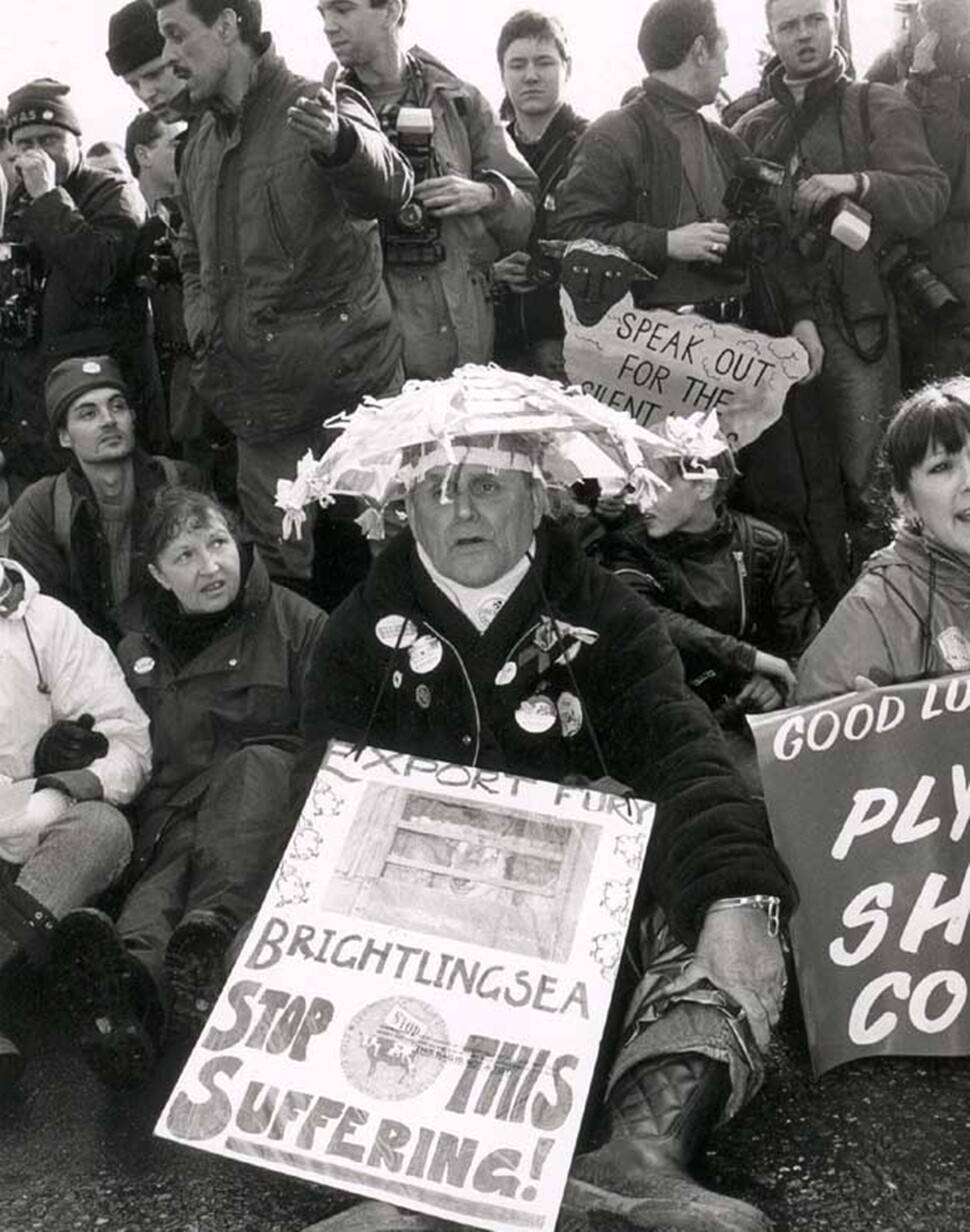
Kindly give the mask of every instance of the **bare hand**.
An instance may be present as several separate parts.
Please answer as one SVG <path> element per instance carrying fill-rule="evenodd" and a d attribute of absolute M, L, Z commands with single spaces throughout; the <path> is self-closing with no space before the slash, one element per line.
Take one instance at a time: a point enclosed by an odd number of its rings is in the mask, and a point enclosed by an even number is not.
<path fill-rule="evenodd" d="M 756 651 L 754 667 L 756 673 L 770 678 L 780 689 L 783 700 L 786 702 L 796 687 L 796 677 L 788 663 L 780 657 L 761 651 Z"/>
<path fill-rule="evenodd" d="M 744 1010 L 757 1043 L 763 1051 L 770 1042 L 770 1029 L 778 1023 L 787 981 L 784 957 L 780 938 L 769 936 L 767 915 L 758 909 L 734 908 L 708 913 L 703 924 L 694 959 L 680 976 L 668 986 L 668 993 L 692 986 L 700 979 L 706 979 L 737 1002 Z"/>
<path fill-rule="evenodd" d="M 852 196 L 856 190 L 856 180 L 853 174 L 820 174 L 811 176 L 799 184 L 794 196 L 793 203 L 796 214 L 801 222 L 805 222 L 829 201 L 840 196 Z"/>
<path fill-rule="evenodd" d="M 717 265 L 721 264 L 730 240 L 730 231 L 726 224 L 718 222 L 695 222 L 667 232 L 667 248 L 668 258 L 684 262 L 699 262 Z"/>
<path fill-rule="evenodd" d="M 809 361 L 809 371 L 797 384 L 807 384 L 816 378 L 821 372 L 825 357 L 825 350 L 816 326 L 812 320 L 807 318 L 794 323 L 791 333 L 801 344 L 807 352 Z"/>
<path fill-rule="evenodd" d="M 33 201 L 56 187 L 56 165 L 45 150 L 39 148 L 20 154 L 13 164 L 21 178 L 26 192 Z"/>
<path fill-rule="evenodd" d="M 332 157 L 336 150 L 339 136 L 339 117 L 335 92 L 324 85 L 314 98 L 299 97 L 287 112 L 287 122 L 291 128 L 305 138 L 312 151 L 317 152 L 326 158 Z"/>
<path fill-rule="evenodd" d="M 785 697 L 779 687 L 766 676 L 755 673 L 738 693 L 736 700 L 746 712 L 765 713 L 782 708 L 785 703 Z"/>
<path fill-rule="evenodd" d="M 492 276 L 495 281 L 510 286 L 513 290 L 522 293 L 534 290 L 535 286 L 528 280 L 527 273 L 530 260 L 528 253 L 517 251 L 493 263 L 492 268 Z"/>
<path fill-rule="evenodd" d="M 931 31 L 923 36 L 916 45 L 914 49 L 911 70 L 917 74 L 930 74 L 936 70 L 935 54 L 940 40 L 939 32 Z"/>
<path fill-rule="evenodd" d="M 428 179 L 416 185 L 413 196 L 423 203 L 428 211 L 438 217 L 477 214 L 490 207 L 496 201 L 493 187 L 487 182 L 473 181 L 458 175 L 449 175 Z"/>

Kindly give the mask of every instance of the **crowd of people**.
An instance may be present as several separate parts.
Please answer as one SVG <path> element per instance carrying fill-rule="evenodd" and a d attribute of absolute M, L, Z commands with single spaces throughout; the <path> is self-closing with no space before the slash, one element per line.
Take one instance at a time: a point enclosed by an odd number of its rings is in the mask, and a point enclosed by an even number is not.
<path fill-rule="evenodd" d="M 783 930 L 801 895 L 772 846 L 746 714 L 970 668 L 970 0 L 921 0 L 910 28 L 861 81 L 839 43 L 836 0 L 766 0 L 767 64 L 727 127 L 716 119 L 729 46 L 713 0 L 653 0 L 635 34 L 646 75 L 611 112 L 587 122 L 567 102 L 571 57 L 562 22 L 534 9 L 511 14 L 496 36 L 503 107 L 407 39 L 407 0 L 318 0 L 332 62 L 320 82 L 291 73 L 263 27 L 259 0 L 130 0 L 109 19 L 105 69 L 124 79 L 141 105 L 120 144 L 85 145 L 68 84 L 43 77 L 12 90 L 0 126 L 0 1014 L 23 964 L 45 965 L 83 1057 L 111 1088 L 144 1082 L 165 1048 L 193 1042 L 218 997 L 237 941 L 259 908 L 332 737 L 559 782 L 584 782 L 656 801 L 657 817 L 582 1135 L 565 1194 L 561 1227 L 767 1229 L 763 1214 L 694 1181 L 689 1162 L 706 1135 L 756 1094 L 788 982 Z M 601 426 L 567 368 L 558 271 L 568 243 L 595 240 L 634 263 L 633 302 L 798 339 L 809 362 L 776 424 L 735 454 L 708 415 L 650 429 L 612 410 L 610 467 L 598 475 L 556 442 L 563 425 L 603 449 Z M 347 1227 L 390 1232 L 416 1222 L 379 1203 L 356 1209 Z M 15 1041 L 0 1033 L 0 1095 L 18 1083 L 25 1061 Z M 725 207 L 738 183 L 757 184 L 748 214 Z M 323 469 L 307 497 L 308 451 Z"/>

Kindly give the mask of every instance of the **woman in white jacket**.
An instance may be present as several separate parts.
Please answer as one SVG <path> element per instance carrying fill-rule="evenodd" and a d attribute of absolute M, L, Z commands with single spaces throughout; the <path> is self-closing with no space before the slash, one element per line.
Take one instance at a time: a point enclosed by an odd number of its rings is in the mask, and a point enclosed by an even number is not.
<path fill-rule="evenodd" d="M 148 720 L 136 702 L 110 649 L 66 605 L 40 593 L 36 581 L 18 564 L 0 556 L 0 974 L 8 974 L 24 959 L 40 963 L 46 958 L 56 921 L 71 909 L 93 901 L 115 881 L 127 865 L 132 849 L 131 828 L 118 806 L 130 803 L 147 780 L 152 765 Z M 16 1080 L 24 1064 L 15 1044 L 0 1033 L 0 1092 Z"/>

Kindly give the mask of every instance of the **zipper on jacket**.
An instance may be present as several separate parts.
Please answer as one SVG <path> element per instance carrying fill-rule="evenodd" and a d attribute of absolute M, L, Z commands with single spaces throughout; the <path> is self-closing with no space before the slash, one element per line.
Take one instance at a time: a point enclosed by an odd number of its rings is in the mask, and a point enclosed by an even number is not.
<path fill-rule="evenodd" d="M 427 629 L 444 645 L 448 647 L 455 656 L 465 681 L 472 703 L 474 713 L 476 730 L 474 751 L 471 766 L 477 766 L 481 743 L 481 713 L 474 687 L 469 674 L 460 653 L 451 641 L 446 638 L 425 619 L 422 626 Z"/>
<path fill-rule="evenodd" d="M 747 623 L 747 607 L 746 584 L 748 574 L 742 550 L 733 550 L 732 554 L 734 558 L 738 577 L 740 596 L 740 619 L 739 636 L 743 636 L 745 632 Z"/>
<path fill-rule="evenodd" d="M 291 271 L 296 267 L 289 247 L 284 240 L 285 227 L 279 205 L 273 192 L 271 185 L 267 183 L 266 192 L 268 211 L 268 219 L 271 233 L 285 260 Z"/>

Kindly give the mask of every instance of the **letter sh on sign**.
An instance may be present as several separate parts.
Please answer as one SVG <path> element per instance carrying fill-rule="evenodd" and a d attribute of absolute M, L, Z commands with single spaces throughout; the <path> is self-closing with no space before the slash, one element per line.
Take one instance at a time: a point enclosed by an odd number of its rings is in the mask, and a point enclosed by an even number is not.
<path fill-rule="evenodd" d="M 970 749 L 966 737 L 965 703 L 970 677 L 954 677 L 856 694 L 752 719 L 773 836 L 799 887 L 801 901 L 790 927 L 814 1067 L 818 1074 L 844 1062 L 871 1055 L 964 1055 L 970 1052 L 970 949 L 967 932 L 970 915 Z"/>
<path fill-rule="evenodd" d="M 653 821 L 653 805 L 582 788 L 515 778 L 380 750 L 333 744 L 318 775 L 279 870 L 225 988 L 159 1120 L 156 1132 L 176 1142 L 482 1229 L 554 1231 Z"/>

